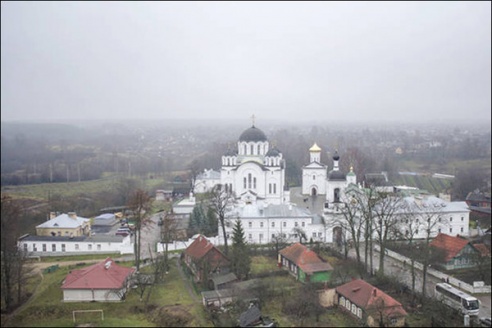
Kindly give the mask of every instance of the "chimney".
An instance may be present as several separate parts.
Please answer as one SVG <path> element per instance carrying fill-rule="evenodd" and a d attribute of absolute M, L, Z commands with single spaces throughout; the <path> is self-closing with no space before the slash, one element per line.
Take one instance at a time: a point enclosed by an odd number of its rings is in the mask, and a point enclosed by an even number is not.
<path fill-rule="evenodd" d="M 77 217 L 76 213 L 74 212 L 68 212 L 68 216 L 73 219 L 76 219 Z"/>
<path fill-rule="evenodd" d="M 56 213 L 54 212 L 50 212 L 49 217 L 49 219 L 54 219 L 56 217 Z"/>

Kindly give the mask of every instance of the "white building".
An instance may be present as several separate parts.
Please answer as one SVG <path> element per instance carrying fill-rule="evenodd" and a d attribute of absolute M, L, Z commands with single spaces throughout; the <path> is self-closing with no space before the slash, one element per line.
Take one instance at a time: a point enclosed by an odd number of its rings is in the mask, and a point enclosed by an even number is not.
<path fill-rule="evenodd" d="M 36 236 L 26 235 L 19 238 L 19 247 L 33 256 L 52 256 L 75 255 L 100 253 L 101 254 L 109 254 L 113 253 L 122 254 L 134 254 L 134 245 L 131 241 L 130 235 L 124 237 L 120 236 L 108 235 L 80 236 L 75 237 L 55 236 Z"/>
<path fill-rule="evenodd" d="M 194 191 L 195 195 L 197 193 L 202 193 L 209 192 L 217 185 L 221 183 L 221 173 L 212 169 L 207 170 L 205 168 L 204 172 L 198 175 L 195 180 Z"/>
<path fill-rule="evenodd" d="M 272 204 L 253 203 L 249 204 L 241 204 L 228 213 L 228 221 L 226 227 L 226 235 L 232 239 L 233 229 L 236 220 L 240 220 L 248 243 L 257 244 L 262 244 L 271 243 L 276 237 L 280 236 L 290 242 L 299 241 L 299 232 L 304 232 L 306 239 L 302 241 L 309 241 L 311 238 L 313 241 L 330 242 L 332 238 L 330 231 L 325 231 L 321 216 L 312 214 L 308 209 L 297 206 L 293 204 Z M 219 224 L 219 243 L 223 245 L 223 236 L 221 228 Z M 230 238 L 229 242 L 233 242 Z"/>
<path fill-rule="evenodd" d="M 236 195 L 236 199 L 240 200 L 245 203 L 250 203 L 258 201 L 268 204 L 284 204 L 289 202 L 289 192 L 285 190 L 285 161 L 281 152 L 275 147 L 271 147 L 264 132 L 254 126 L 246 130 L 241 134 L 237 143 L 237 150 L 230 149 L 222 156 L 221 183 L 224 187 L 226 191 L 231 191 Z"/>

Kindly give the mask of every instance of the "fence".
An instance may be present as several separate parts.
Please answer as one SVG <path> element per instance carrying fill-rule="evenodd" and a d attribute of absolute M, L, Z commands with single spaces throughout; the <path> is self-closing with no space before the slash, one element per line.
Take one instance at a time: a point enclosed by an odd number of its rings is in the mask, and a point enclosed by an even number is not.
<path fill-rule="evenodd" d="M 482 293 L 491 294 L 491 285 L 485 285 L 480 282 L 474 282 L 474 285 L 471 285 L 460 280 L 450 276 L 432 268 L 428 268 L 427 273 L 442 280 L 445 280 L 451 284 L 472 294 L 478 293 Z M 412 260 L 404 256 L 388 249 L 386 249 L 386 255 L 391 257 L 401 262 L 410 263 Z M 414 262 L 416 269 L 423 270 L 423 265 L 418 262 Z M 378 252 L 380 249 L 377 244 L 375 248 Z"/>

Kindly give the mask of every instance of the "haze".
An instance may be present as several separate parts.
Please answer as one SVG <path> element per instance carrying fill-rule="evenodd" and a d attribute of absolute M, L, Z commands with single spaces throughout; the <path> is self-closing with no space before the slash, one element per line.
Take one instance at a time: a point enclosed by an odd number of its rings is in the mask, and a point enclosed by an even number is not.
<path fill-rule="evenodd" d="M 168 119 L 246 120 L 254 113 L 260 120 L 283 119 L 293 122 L 310 121 L 326 122 L 339 120 L 363 122 L 396 121 L 491 121 L 491 2 L 180 2 L 1 2 L 1 121 L 47 120 Z"/>

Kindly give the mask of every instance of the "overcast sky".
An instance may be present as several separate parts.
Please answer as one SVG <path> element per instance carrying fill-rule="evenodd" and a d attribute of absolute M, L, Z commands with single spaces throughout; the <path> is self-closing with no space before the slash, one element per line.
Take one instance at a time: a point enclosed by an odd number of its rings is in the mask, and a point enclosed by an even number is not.
<path fill-rule="evenodd" d="M 1 2 L 1 121 L 21 120 L 122 119 L 164 119 L 169 118 L 248 119 L 254 113 L 259 121 L 279 118 L 294 121 L 376 120 L 419 121 L 474 118 L 491 121 L 491 1 L 481 2 L 168 2 L 46 2 Z"/>

